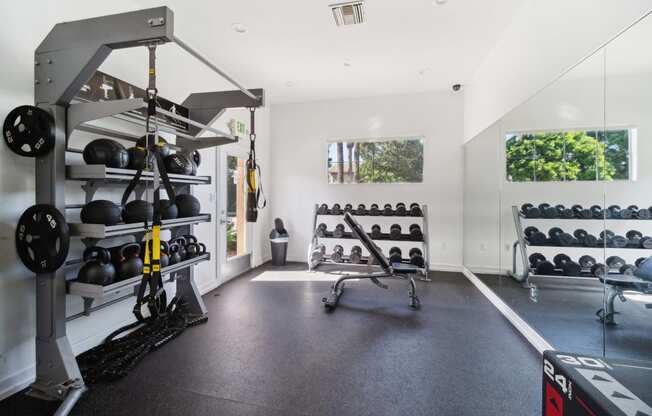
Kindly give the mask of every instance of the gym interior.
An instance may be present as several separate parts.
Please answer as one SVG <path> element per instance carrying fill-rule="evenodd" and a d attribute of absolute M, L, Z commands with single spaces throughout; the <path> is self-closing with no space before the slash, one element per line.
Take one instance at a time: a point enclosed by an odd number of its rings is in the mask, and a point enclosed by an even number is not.
<path fill-rule="evenodd" d="M 652 99 L 652 1 L 473 0 L 235 1 L 40 1 L 2 4 L 0 101 L 3 141 L 0 145 L 0 415 L 613 415 L 652 416 L 652 187 L 650 103 Z"/>

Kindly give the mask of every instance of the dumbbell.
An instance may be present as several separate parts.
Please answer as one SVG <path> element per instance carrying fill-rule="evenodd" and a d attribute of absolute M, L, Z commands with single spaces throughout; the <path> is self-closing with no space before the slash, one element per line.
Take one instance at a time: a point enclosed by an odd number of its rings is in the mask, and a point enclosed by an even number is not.
<path fill-rule="evenodd" d="M 606 259 L 606 264 L 609 268 L 610 269 L 621 270 L 619 269 L 625 265 L 626 265 L 626 261 L 622 258 L 618 256 L 611 256 Z"/>
<path fill-rule="evenodd" d="M 419 224 L 411 224 L 409 228 L 409 231 L 411 240 L 416 241 L 422 241 L 423 239 L 423 233 Z"/>
<path fill-rule="evenodd" d="M 374 239 L 382 239 L 383 237 L 380 225 L 376 224 L 373 224 L 371 228 L 371 238 Z"/>
<path fill-rule="evenodd" d="M 525 227 L 524 233 L 530 245 L 537 246 L 543 245 L 547 242 L 547 238 L 545 234 L 539 231 L 537 227 L 531 226 Z"/>
<path fill-rule="evenodd" d="M 558 237 L 559 245 L 561 246 L 568 247 L 575 246 L 579 245 L 579 241 L 572 235 L 568 233 L 564 232 L 562 232 Z"/>
<path fill-rule="evenodd" d="M 576 239 L 577 239 L 579 244 L 589 247 L 594 247 L 598 245 L 598 239 L 594 235 L 590 234 L 584 229 L 576 229 L 573 234 Z"/>
<path fill-rule="evenodd" d="M 631 230 L 626 233 L 626 238 L 628 239 L 628 243 L 627 246 L 632 247 L 638 248 L 642 246 L 641 239 L 642 241 L 643 236 L 641 232 L 636 230 Z"/>
<path fill-rule="evenodd" d="M 556 206 L 556 207 L 558 211 L 558 216 L 561 218 L 570 219 L 574 217 L 574 213 L 572 209 L 564 207 L 562 204 Z"/>
<path fill-rule="evenodd" d="M 651 208 L 642 208 L 638 210 L 637 215 L 638 218 L 644 220 L 648 220 L 652 218 L 652 213 L 650 209 Z"/>
<path fill-rule="evenodd" d="M 603 219 L 604 217 L 604 213 L 601 206 L 597 205 L 593 205 L 590 209 L 592 216 L 592 218 L 597 219 Z"/>
<path fill-rule="evenodd" d="M 592 218 L 592 213 L 590 209 L 584 209 L 581 205 L 577 204 L 571 208 L 573 212 L 575 217 L 581 219 L 588 219 Z"/>
<path fill-rule="evenodd" d="M 549 204 L 545 203 L 541 203 L 538 207 L 540 211 L 543 218 L 553 219 L 558 217 L 558 213 L 557 209 Z"/>
<path fill-rule="evenodd" d="M 340 245 L 335 245 L 333 249 L 333 251 L 331 255 L 331 260 L 337 263 L 339 263 L 343 262 L 343 254 L 344 250 L 342 246 Z"/>
<path fill-rule="evenodd" d="M 402 236 L 402 232 L 401 227 L 399 224 L 392 224 L 390 228 L 390 239 L 395 240 L 400 240 Z"/>
<path fill-rule="evenodd" d="M 318 209 L 317 213 L 320 215 L 327 215 L 328 213 L 328 208 L 327 204 L 321 204 Z"/>
<path fill-rule="evenodd" d="M 330 213 L 333 215 L 340 215 L 342 212 L 340 204 L 336 203 L 332 206 Z"/>
<path fill-rule="evenodd" d="M 635 205 L 631 205 L 626 208 L 621 210 L 620 213 L 620 217 L 623 219 L 632 219 L 638 212 L 638 207 Z"/>
<path fill-rule="evenodd" d="M 320 223 L 317 228 L 315 233 L 316 233 L 317 236 L 322 238 L 326 237 L 327 229 L 327 225 L 324 223 Z"/>
<path fill-rule="evenodd" d="M 353 213 L 353 208 L 352 204 L 348 203 L 346 205 L 345 203 L 344 212 L 347 213 Z"/>
<path fill-rule="evenodd" d="M 529 261 L 530 267 L 534 269 L 538 266 L 538 264 L 542 262 L 547 261 L 546 257 L 543 254 L 536 252 L 532 254 L 531 254 L 528 259 Z"/>
<path fill-rule="evenodd" d="M 372 203 L 370 207 L 369 214 L 373 216 L 380 216 L 381 214 L 381 210 L 380 212 L 378 204 L 374 203 Z"/>
<path fill-rule="evenodd" d="M 584 269 L 590 270 L 597 262 L 595 258 L 589 255 L 584 255 L 579 258 L 579 263 L 583 270 Z"/>
<path fill-rule="evenodd" d="M 556 267 L 562 269 L 564 275 L 569 276 L 578 276 L 581 272 L 581 265 L 575 262 L 568 256 L 564 254 L 559 254 L 554 257 L 553 261 Z"/>
<path fill-rule="evenodd" d="M 424 268 L 425 266 L 425 259 L 424 259 L 422 251 L 418 248 L 414 247 L 414 248 L 410 249 L 409 253 L 410 261 L 411 264 L 416 266 L 419 268 Z"/>
<path fill-rule="evenodd" d="M 326 249 L 325 245 L 321 244 L 320 244 L 312 250 L 311 255 L 311 262 L 318 262 L 322 261 L 326 251 Z"/>
<path fill-rule="evenodd" d="M 548 235 L 551 243 L 555 245 L 559 245 L 560 244 L 559 237 L 560 235 L 564 233 L 564 232 L 561 228 L 557 227 L 553 227 L 548 231 Z"/>
<path fill-rule="evenodd" d="M 599 236 L 603 245 L 610 246 L 612 245 L 612 240 L 615 235 L 616 234 L 612 231 L 607 229 L 600 232 Z"/>
<path fill-rule="evenodd" d="M 616 219 L 621 219 L 621 210 L 620 206 L 616 205 L 612 205 L 607 208 L 607 218 Z"/>
<path fill-rule="evenodd" d="M 596 277 L 602 277 L 606 275 L 607 273 L 607 269 L 605 265 L 601 263 L 597 263 L 590 267 L 590 274 Z"/>
<path fill-rule="evenodd" d="M 627 238 L 620 235 L 614 235 L 611 239 L 611 245 L 615 248 L 626 248 L 628 245 L 629 241 Z"/>
<path fill-rule="evenodd" d="M 643 236 L 640 241 L 641 245 L 642 248 L 647 249 L 652 249 L 652 237 L 647 236 Z"/>
<path fill-rule="evenodd" d="M 401 263 L 402 261 L 402 253 L 400 248 L 398 247 L 392 247 L 389 252 L 389 257 L 390 263 Z"/>
<path fill-rule="evenodd" d="M 619 268 L 619 273 L 625 275 L 632 276 L 636 270 L 636 266 L 629 264 L 625 264 Z"/>
<path fill-rule="evenodd" d="M 334 231 L 333 232 L 333 237 L 337 238 L 341 238 L 344 237 L 345 233 L 345 226 L 342 224 L 337 224 Z"/>
<path fill-rule="evenodd" d="M 410 206 L 410 215 L 414 217 L 422 217 L 423 215 L 422 209 L 418 203 L 411 203 Z"/>
<path fill-rule="evenodd" d="M 407 211 L 405 203 L 400 202 L 396 204 L 395 215 L 398 216 L 405 216 L 407 215 Z"/>
<path fill-rule="evenodd" d="M 549 261 L 540 253 L 533 253 L 529 258 L 530 264 L 535 271 L 536 275 L 552 275 L 556 274 L 555 270 L 555 266 Z"/>
<path fill-rule="evenodd" d="M 394 214 L 391 204 L 387 203 L 386 205 L 385 203 L 383 210 L 383 214 L 381 215 L 387 216 L 391 216 Z"/>
<path fill-rule="evenodd" d="M 354 245 L 351 249 L 349 259 L 352 264 L 357 264 L 361 263 L 362 257 L 362 249 L 360 246 Z"/>
<path fill-rule="evenodd" d="M 368 213 L 364 204 L 359 204 L 355 213 L 359 216 L 365 215 L 369 214 Z"/>
<path fill-rule="evenodd" d="M 541 214 L 540 210 L 536 207 L 529 203 L 526 203 L 521 206 L 521 213 L 527 218 L 538 218 L 542 215 Z"/>
<path fill-rule="evenodd" d="M 640 268 L 643 263 L 649 258 L 647 257 L 639 257 L 635 262 L 635 266 L 638 268 Z"/>

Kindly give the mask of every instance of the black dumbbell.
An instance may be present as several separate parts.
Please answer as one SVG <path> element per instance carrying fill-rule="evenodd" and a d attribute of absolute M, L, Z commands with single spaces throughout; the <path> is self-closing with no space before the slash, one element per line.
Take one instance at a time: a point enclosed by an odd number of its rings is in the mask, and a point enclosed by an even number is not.
<path fill-rule="evenodd" d="M 601 263 L 596 263 L 591 267 L 590 271 L 593 276 L 598 277 L 602 277 L 606 275 L 607 273 L 607 269 L 605 265 Z"/>
<path fill-rule="evenodd" d="M 612 205 L 607 208 L 607 218 L 616 219 L 621 219 L 621 210 L 620 206 L 616 205 Z"/>
<path fill-rule="evenodd" d="M 409 228 L 409 231 L 411 240 L 416 241 L 422 241 L 423 239 L 423 233 L 419 224 L 411 224 Z"/>
<path fill-rule="evenodd" d="M 652 237 L 647 236 L 643 236 L 640 241 L 641 245 L 642 248 L 647 249 L 652 249 Z"/>
<path fill-rule="evenodd" d="M 531 268 L 536 269 L 539 263 L 546 261 L 547 261 L 546 257 L 542 254 L 537 252 L 532 254 L 531 254 L 528 259 Z"/>
<path fill-rule="evenodd" d="M 538 218 L 542 215 L 541 214 L 540 210 L 536 207 L 535 207 L 530 203 L 526 203 L 521 206 L 521 213 L 527 218 Z"/>
<path fill-rule="evenodd" d="M 342 246 L 340 245 L 335 245 L 333 249 L 333 251 L 331 255 L 331 260 L 337 263 L 339 263 L 343 262 L 343 256 L 344 250 Z"/>
<path fill-rule="evenodd" d="M 621 266 L 619 270 L 619 273 L 625 275 L 630 275 L 628 276 L 634 275 L 634 273 L 636 270 L 636 266 L 630 264 L 626 264 L 622 266 Z"/>
<path fill-rule="evenodd" d="M 402 261 L 402 253 L 400 248 L 398 247 L 392 247 L 389 252 L 389 257 L 390 263 L 401 263 Z"/>
<path fill-rule="evenodd" d="M 366 215 L 368 214 L 368 212 L 365 205 L 363 204 L 359 204 L 355 213 L 359 216 Z"/>
<path fill-rule="evenodd" d="M 599 236 L 603 245 L 610 246 L 612 245 L 612 240 L 615 235 L 616 234 L 612 231 L 607 229 L 600 232 Z"/>
<path fill-rule="evenodd" d="M 418 267 L 419 268 L 424 268 L 425 266 L 425 259 L 424 259 L 422 251 L 418 248 L 414 248 L 410 249 L 409 254 L 410 259 L 410 263 Z"/>
<path fill-rule="evenodd" d="M 390 228 L 390 234 L 389 232 L 390 239 L 395 240 L 400 240 L 402 235 L 401 225 L 397 224 L 392 224 Z"/>
<path fill-rule="evenodd" d="M 584 269 L 590 270 L 592 266 L 596 264 L 597 262 L 595 258 L 589 255 L 584 255 L 579 258 L 579 262 L 580 266 Z"/>
<path fill-rule="evenodd" d="M 620 217 L 623 219 L 631 219 L 635 217 L 636 214 L 637 216 L 638 211 L 638 207 L 635 205 L 631 205 L 626 208 L 621 210 L 620 213 Z"/>
<path fill-rule="evenodd" d="M 647 257 L 639 257 L 635 262 L 635 266 L 638 268 L 640 268 L 643 263 L 644 262 L 649 258 Z"/>
<path fill-rule="evenodd" d="M 316 235 L 319 237 L 326 237 L 327 229 L 327 225 L 324 223 L 320 223 L 317 228 L 316 231 Z"/>
<path fill-rule="evenodd" d="M 549 204 L 545 203 L 541 203 L 538 207 L 540 211 L 543 218 L 553 219 L 558 217 L 558 213 L 557 209 Z"/>
<path fill-rule="evenodd" d="M 400 202 L 396 204 L 395 215 L 398 216 L 406 216 L 407 214 L 407 209 L 405 203 Z"/>
<path fill-rule="evenodd" d="M 342 212 L 340 204 L 336 203 L 334 203 L 330 211 L 331 214 L 334 215 L 338 215 L 342 214 Z"/>
<path fill-rule="evenodd" d="M 524 233 L 530 245 L 537 246 L 543 245 L 547 242 L 547 238 L 545 234 L 539 231 L 537 227 L 531 226 L 525 227 Z"/>
<path fill-rule="evenodd" d="M 574 217 L 574 213 L 572 209 L 571 208 L 567 208 L 562 205 L 558 205 L 558 207 L 563 207 L 562 208 L 561 210 L 558 208 L 559 216 L 561 218 L 570 219 Z"/>
<path fill-rule="evenodd" d="M 626 264 L 626 261 L 622 258 L 618 256 L 611 256 L 606 259 L 606 265 L 611 269 L 619 270 L 620 268 Z"/>
<path fill-rule="evenodd" d="M 328 213 L 328 208 L 327 204 L 321 204 L 318 209 L 317 213 L 320 215 L 327 215 Z"/>
<path fill-rule="evenodd" d="M 349 258 L 350 262 L 354 264 L 358 264 L 361 263 L 362 257 L 362 249 L 360 246 L 354 245 L 351 249 L 350 255 Z"/>
<path fill-rule="evenodd" d="M 422 217 L 423 215 L 423 213 L 420 204 L 419 204 L 415 202 L 410 204 L 410 215 L 414 217 Z"/>
<path fill-rule="evenodd" d="M 380 216 L 381 214 L 378 204 L 374 203 L 372 203 L 370 207 L 369 214 L 373 216 Z"/>
<path fill-rule="evenodd" d="M 650 209 L 648 208 L 642 208 L 638 210 L 637 215 L 638 218 L 644 220 L 648 220 L 652 218 L 652 213 Z"/>
<path fill-rule="evenodd" d="M 563 264 L 572 260 L 568 255 L 561 253 L 556 255 L 555 255 L 553 259 L 553 262 L 556 268 L 561 269 Z"/>
<path fill-rule="evenodd" d="M 629 241 L 627 238 L 620 235 L 616 235 L 611 238 L 611 245 L 615 248 L 626 248 L 628 245 Z"/>
<path fill-rule="evenodd" d="M 342 224 L 337 224 L 334 231 L 333 232 L 333 237 L 337 238 L 341 238 L 344 237 L 345 233 L 345 226 Z"/>
<path fill-rule="evenodd" d="M 353 205 L 349 203 L 347 203 L 344 208 L 344 212 L 349 213 L 353 213 Z"/>
<path fill-rule="evenodd" d="M 590 209 L 592 217 L 592 218 L 597 219 L 601 219 L 604 217 L 604 213 L 601 206 L 599 205 L 592 205 Z"/>
<path fill-rule="evenodd" d="M 312 250 L 311 255 L 311 262 L 318 262 L 322 261 L 326 251 L 326 249 L 325 245 L 321 244 L 320 244 Z"/>
<path fill-rule="evenodd" d="M 632 247 L 638 248 L 641 247 L 641 240 L 643 236 L 641 232 L 636 230 L 631 230 L 626 233 L 626 238 L 628 239 L 628 243 L 627 246 Z"/>
<path fill-rule="evenodd" d="M 553 261 L 558 268 L 562 269 L 563 274 L 567 276 L 578 276 L 581 272 L 581 268 L 580 264 L 576 263 L 565 254 L 559 254 L 554 257 Z"/>
<path fill-rule="evenodd" d="M 558 227 L 553 227 L 549 230 L 548 235 L 551 243 L 555 245 L 560 245 L 559 236 L 564 233 L 562 229 Z"/>
<path fill-rule="evenodd" d="M 382 239 L 383 237 L 380 225 L 376 224 L 373 224 L 371 228 L 371 238 L 374 239 Z"/>
<path fill-rule="evenodd" d="M 564 232 L 558 235 L 559 246 L 560 245 L 566 247 L 576 246 L 579 245 L 579 241 L 572 235 L 568 233 Z"/>
<path fill-rule="evenodd" d="M 383 213 L 382 215 L 386 216 L 390 216 L 394 215 L 391 204 L 387 203 L 389 204 L 385 204 L 383 209 Z"/>
<path fill-rule="evenodd" d="M 556 274 L 555 267 L 550 261 L 544 260 L 542 261 L 541 261 L 536 265 L 535 272 L 538 275 L 554 275 Z"/>

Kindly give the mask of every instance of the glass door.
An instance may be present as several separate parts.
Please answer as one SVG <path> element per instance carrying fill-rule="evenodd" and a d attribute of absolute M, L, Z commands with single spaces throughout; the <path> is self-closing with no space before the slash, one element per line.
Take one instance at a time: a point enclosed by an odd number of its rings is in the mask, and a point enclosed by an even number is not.
<path fill-rule="evenodd" d="M 221 280 L 225 281 L 246 271 L 251 268 L 251 228 L 246 220 L 246 166 L 247 154 L 242 150 L 235 148 L 222 151 L 220 173 L 219 177 L 222 185 L 220 192 L 221 196 L 218 200 L 220 218 L 218 235 L 221 242 L 219 267 Z"/>

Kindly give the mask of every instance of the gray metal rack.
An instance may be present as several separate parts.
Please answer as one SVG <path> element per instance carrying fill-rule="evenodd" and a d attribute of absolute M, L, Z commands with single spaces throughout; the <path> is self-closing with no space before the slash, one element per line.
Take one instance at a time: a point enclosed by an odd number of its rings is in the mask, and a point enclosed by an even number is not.
<path fill-rule="evenodd" d="M 156 105 L 156 116 L 160 130 L 176 136 L 174 149 L 187 151 L 235 143 L 239 138 L 210 126 L 228 108 L 256 108 L 264 105 L 264 91 L 260 89 L 246 89 L 174 34 L 174 13 L 166 6 L 57 24 L 36 49 L 34 59 L 35 104 L 53 115 L 55 127 L 55 145 L 50 154 L 36 158 L 36 203 L 52 205 L 61 212 L 80 207 L 66 204 L 65 180 L 85 181 L 82 187 L 89 202 L 99 187 L 120 185 L 131 179 L 133 171 L 105 168 L 101 166 L 66 166 L 66 152 L 80 152 L 68 147 L 69 138 L 75 130 L 130 141 L 138 140 L 137 135 L 93 124 L 98 119 L 113 118 L 143 127 L 144 135 L 146 101 L 142 95 L 144 90 L 113 78 L 111 82 L 121 82 L 110 97 L 88 97 L 91 82 L 111 76 L 97 70 L 113 50 L 174 43 L 238 88 L 232 91 L 192 93 L 179 105 L 160 98 L 170 105 Z M 121 300 L 117 299 L 95 307 L 92 303 L 119 289 L 137 287 L 139 279 L 135 278 L 104 287 L 67 281 L 63 267 L 55 272 L 36 275 L 36 381 L 31 385 L 30 394 L 49 400 L 63 400 L 56 414 L 67 415 L 86 388 L 66 334 L 66 321 L 77 316 L 66 317 L 66 293 L 82 296 L 85 300 L 84 315 Z M 206 310 L 194 280 L 194 265 L 210 258 L 209 253 L 191 260 L 177 264 L 164 271 L 176 284 L 176 293 L 185 298 L 192 313 L 205 314 Z M 87 246 L 108 237 L 133 234 L 137 237 L 145 233 L 142 225 L 124 224 L 108 227 L 89 224 L 70 224 L 71 234 L 80 237 Z M 193 224 L 211 221 L 210 215 L 204 214 L 197 217 L 165 221 L 162 228 L 169 228 L 173 236 L 193 233 Z M 181 193 L 191 193 L 190 186 L 211 183 L 210 177 L 192 177 L 171 174 L 173 183 Z M 142 195 L 145 184 L 154 178 L 145 172 L 138 195 Z M 147 62 L 143 62 L 143 75 L 147 68 Z"/>
<path fill-rule="evenodd" d="M 311 231 L 312 237 L 308 247 L 307 260 L 308 266 L 308 270 L 313 271 L 323 263 L 352 266 L 374 266 L 367 263 L 369 258 L 363 255 L 361 263 L 357 264 L 353 264 L 348 260 L 348 256 L 343 256 L 343 262 L 336 262 L 332 260 L 329 255 L 325 255 L 317 261 L 312 260 L 312 252 L 319 244 L 320 239 L 333 240 L 341 239 L 347 241 L 355 238 L 348 235 L 344 237 L 332 237 L 334 236 L 319 237 L 316 232 L 318 218 L 321 216 L 342 216 L 345 214 L 319 214 L 319 205 L 315 203 L 313 215 L 312 229 Z M 419 241 L 411 240 L 405 238 L 397 239 L 385 238 L 373 240 L 378 241 L 410 242 L 422 245 L 422 250 L 425 262 L 425 267 L 419 270 L 420 280 L 429 282 L 433 279 L 428 278 L 429 266 L 429 238 L 428 215 L 428 209 L 427 205 L 421 205 L 423 215 L 419 217 L 406 215 L 407 216 L 394 216 L 378 215 L 372 217 L 379 218 L 411 218 L 421 220 L 422 226 L 423 240 Z M 359 217 L 371 217 L 368 215 L 363 215 Z M 354 216 L 359 216 L 354 213 L 350 214 Z M 405 261 L 410 259 L 402 259 Z"/>

